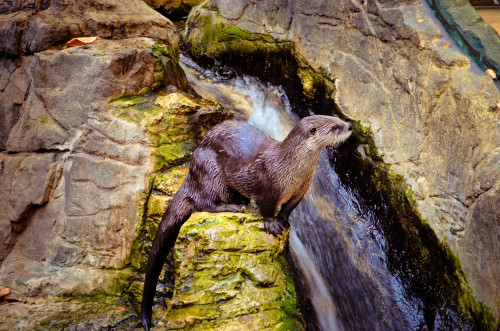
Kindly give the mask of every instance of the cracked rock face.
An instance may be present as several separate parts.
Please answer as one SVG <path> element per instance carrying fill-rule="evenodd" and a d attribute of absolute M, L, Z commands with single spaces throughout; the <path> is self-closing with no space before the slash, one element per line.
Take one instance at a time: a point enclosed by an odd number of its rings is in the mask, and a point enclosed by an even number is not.
<path fill-rule="evenodd" d="M 476 298 L 494 310 L 496 316 L 500 318 L 500 227 L 500 125 L 495 104 L 500 100 L 500 93 L 491 79 L 480 71 L 442 35 L 442 31 L 421 2 L 415 0 L 375 2 L 362 2 L 350 0 L 334 1 L 325 0 L 316 2 L 274 0 L 254 2 L 210 0 L 190 15 L 189 42 L 196 49 L 197 38 L 212 30 L 202 22 L 223 22 L 253 34 L 269 35 L 279 41 L 294 41 L 300 55 L 316 70 L 335 82 L 336 88 L 335 100 L 340 110 L 347 116 L 361 123 L 373 133 L 375 145 L 383 159 L 397 175 L 402 175 L 413 192 L 422 218 L 427 220 L 439 238 L 447 243 L 458 257 Z M 210 16 L 218 19 L 206 20 Z"/>
<path fill-rule="evenodd" d="M 0 194 L 0 227 L 2 228 L 0 282 L 3 286 L 11 287 L 13 295 L 25 296 L 50 295 L 76 292 L 89 293 L 95 290 L 105 290 L 114 276 L 113 272 L 102 272 L 102 269 L 118 269 L 128 254 L 135 233 L 140 195 L 146 188 L 146 176 L 153 164 L 146 131 L 138 125 L 113 117 L 107 110 L 107 101 L 112 97 L 137 91 L 152 85 L 157 79 L 155 75 L 157 60 L 152 49 L 156 43 L 145 37 L 117 41 L 101 40 L 91 45 L 63 50 L 48 50 L 23 58 L 12 72 L 0 98 L 8 103 L 18 94 L 10 94 L 8 86 L 19 86 L 18 90 L 26 91 L 25 99 L 15 100 L 19 114 L 14 121 L 2 121 L 4 135 L 0 146 L 9 153 L 0 154 L 0 180 L 2 187 Z M 9 108 L 2 108 L 2 118 L 9 118 Z M 1 62 L 7 71 L 10 64 L 9 60 Z"/>

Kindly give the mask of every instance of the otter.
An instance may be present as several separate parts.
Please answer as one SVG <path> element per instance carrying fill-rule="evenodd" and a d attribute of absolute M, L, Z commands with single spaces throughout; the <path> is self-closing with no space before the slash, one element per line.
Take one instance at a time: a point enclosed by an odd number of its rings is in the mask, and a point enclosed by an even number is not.
<path fill-rule="evenodd" d="M 219 212 L 242 212 L 249 200 L 254 200 L 264 220 L 265 231 L 273 235 L 280 235 L 289 225 L 288 218 L 310 186 L 321 151 L 326 146 L 337 146 L 350 136 L 352 129 L 350 124 L 332 116 L 314 115 L 301 119 L 284 140 L 279 142 L 269 137 L 258 129 L 243 122 L 231 120 L 223 122 L 207 132 L 193 154 L 188 175 L 168 206 L 164 214 L 157 230 L 147 264 L 141 309 L 141 321 L 145 330 L 149 330 L 151 321 L 153 300 L 159 275 L 167 255 L 174 244 L 183 223 L 196 211 Z"/>

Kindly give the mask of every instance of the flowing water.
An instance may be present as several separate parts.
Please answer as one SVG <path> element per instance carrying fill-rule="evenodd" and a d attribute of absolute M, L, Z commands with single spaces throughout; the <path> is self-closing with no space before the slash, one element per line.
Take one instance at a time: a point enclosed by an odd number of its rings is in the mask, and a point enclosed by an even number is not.
<path fill-rule="evenodd" d="M 449 277 L 436 249 L 431 247 L 436 241 L 419 226 L 407 222 L 411 216 L 396 212 L 386 197 L 371 184 L 370 176 L 372 172 L 358 152 L 356 142 L 351 142 L 340 152 L 328 148 L 322 152 L 312 185 L 302 201 L 292 213 L 290 219 L 292 229 L 290 239 L 291 251 L 295 266 L 304 280 L 308 299 L 314 311 L 314 316 L 304 316 L 309 329 L 334 330 L 392 330 L 471 329 L 469 321 L 458 314 L 448 295 Z M 282 140 L 299 119 L 282 87 L 262 83 L 255 77 L 230 75 L 223 76 L 201 68 L 189 58 L 181 56 L 181 64 L 190 83 L 198 94 L 205 98 L 214 99 L 227 109 L 235 113 L 236 119 L 245 120 L 278 140 Z"/>

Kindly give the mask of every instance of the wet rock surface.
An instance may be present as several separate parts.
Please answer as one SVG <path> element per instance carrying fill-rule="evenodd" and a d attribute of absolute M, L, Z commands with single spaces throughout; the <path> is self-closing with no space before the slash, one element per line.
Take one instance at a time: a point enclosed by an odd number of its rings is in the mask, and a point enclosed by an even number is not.
<path fill-rule="evenodd" d="M 475 296 L 500 316 L 500 274 L 497 265 L 500 255 L 498 223 L 500 196 L 500 167 L 499 160 L 500 133 L 496 103 L 500 98 L 500 94 L 491 78 L 476 69 L 470 60 L 444 38 L 437 24 L 423 5 L 416 1 L 361 4 L 355 1 L 330 2 L 326 1 L 312 3 L 301 1 L 265 1 L 254 3 L 210 0 L 190 15 L 186 37 L 194 55 L 212 51 L 211 56 L 223 58 L 227 48 L 244 55 L 249 50 L 248 41 L 266 42 L 267 37 L 273 37 L 274 44 L 293 41 L 300 56 L 325 78 L 336 83 L 335 102 L 340 111 L 371 131 L 378 155 L 394 174 L 402 176 L 413 192 L 413 198 L 422 219 L 427 220 L 441 241 L 445 241 L 458 257 Z"/>

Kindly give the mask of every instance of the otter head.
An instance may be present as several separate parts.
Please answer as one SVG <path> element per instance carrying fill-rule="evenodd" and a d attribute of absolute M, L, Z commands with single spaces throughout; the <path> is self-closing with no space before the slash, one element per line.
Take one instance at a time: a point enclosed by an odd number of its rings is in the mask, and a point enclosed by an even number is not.
<path fill-rule="evenodd" d="M 308 149 L 321 149 L 327 146 L 332 146 L 336 147 L 347 139 L 352 134 L 352 128 L 351 124 L 343 121 L 336 117 L 320 115 L 315 115 L 304 118 L 297 124 L 296 128 L 300 130 L 301 135 L 305 136 Z"/>

